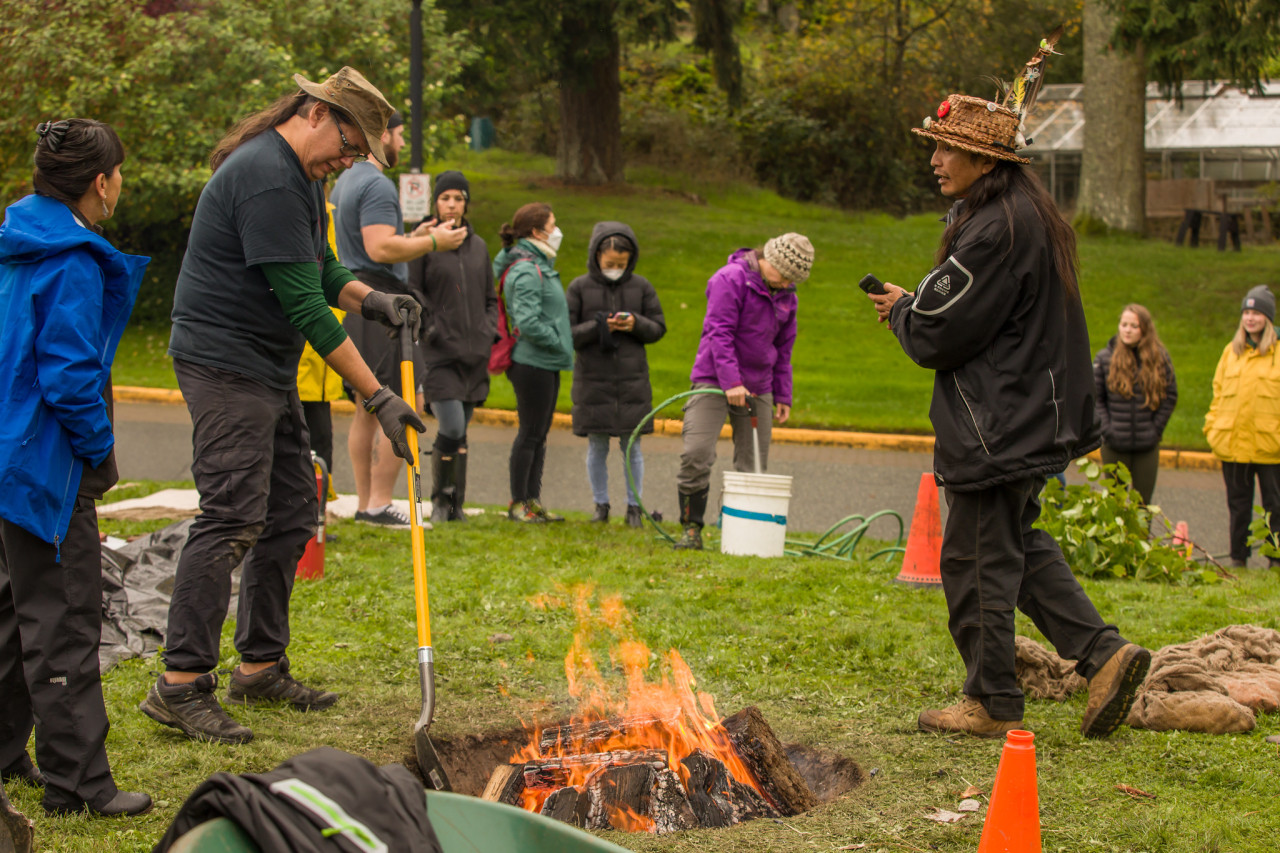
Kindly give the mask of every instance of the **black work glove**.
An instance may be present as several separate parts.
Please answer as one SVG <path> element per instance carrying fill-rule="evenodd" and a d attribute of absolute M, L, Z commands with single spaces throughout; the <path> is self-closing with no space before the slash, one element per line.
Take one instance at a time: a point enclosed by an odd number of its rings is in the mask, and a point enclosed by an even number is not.
<path fill-rule="evenodd" d="M 412 464 L 411 452 L 406 436 L 406 426 L 410 426 L 420 433 L 425 432 L 425 425 L 417 414 L 403 399 L 392 392 L 385 384 L 364 403 L 366 410 L 376 416 L 384 433 L 389 440 L 396 456 Z"/>
<path fill-rule="evenodd" d="M 420 304 L 407 294 L 395 294 L 372 290 L 362 301 L 360 311 L 362 317 L 368 320 L 377 321 L 388 327 L 388 335 L 393 338 L 398 336 L 400 328 L 404 322 L 401 312 L 407 310 L 409 314 L 409 326 L 416 336 L 420 321 L 422 309 Z"/>

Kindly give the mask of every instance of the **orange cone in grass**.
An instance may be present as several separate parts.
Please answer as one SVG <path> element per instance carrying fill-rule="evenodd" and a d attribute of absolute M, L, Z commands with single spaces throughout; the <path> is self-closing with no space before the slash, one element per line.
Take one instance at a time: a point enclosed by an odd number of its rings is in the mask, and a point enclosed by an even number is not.
<path fill-rule="evenodd" d="M 932 474 L 924 473 L 921 478 L 916 505 L 913 514 L 902 568 L 895 581 L 918 586 L 933 586 L 941 584 L 940 567 L 940 550 L 942 539 L 942 529 L 937 486 Z"/>
<path fill-rule="evenodd" d="M 1038 794 L 1033 733 L 1021 730 L 1009 731 L 1002 753 L 979 846 L 978 853 L 1042 853 L 1038 803 Z"/>

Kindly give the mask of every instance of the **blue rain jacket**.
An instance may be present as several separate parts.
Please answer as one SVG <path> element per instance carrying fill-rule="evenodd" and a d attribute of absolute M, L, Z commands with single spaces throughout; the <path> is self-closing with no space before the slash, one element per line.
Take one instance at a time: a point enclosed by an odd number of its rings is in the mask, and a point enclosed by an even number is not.
<path fill-rule="evenodd" d="M 56 546 L 66 534 L 85 463 L 96 466 L 105 461 L 115 442 L 103 395 L 117 346 L 135 302 L 149 258 L 123 254 L 97 233 L 82 226 L 66 204 L 32 194 L 9 206 L 0 229 L 0 413 L 0 516 Z"/>

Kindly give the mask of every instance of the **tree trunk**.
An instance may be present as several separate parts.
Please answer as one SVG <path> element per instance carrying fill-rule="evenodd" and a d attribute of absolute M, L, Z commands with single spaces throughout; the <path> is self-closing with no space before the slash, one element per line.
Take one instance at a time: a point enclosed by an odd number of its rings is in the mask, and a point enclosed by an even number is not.
<path fill-rule="evenodd" d="M 587 0 L 566 5 L 561 15 L 562 27 L 559 44 L 561 126 L 557 154 L 557 175 L 566 181 L 587 184 L 621 183 L 624 179 L 620 134 L 620 46 L 614 22 L 616 4 L 610 0 Z"/>
<path fill-rule="evenodd" d="M 1128 52 L 1108 46 L 1116 24 L 1116 17 L 1107 7 L 1105 0 L 1086 0 L 1084 7 L 1084 108 L 1085 120 L 1080 188 L 1076 216 L 1094 218 L 1115 229 L 1142 234 L 1145 229 L 1145 170 L 1144 155 L 1146 74 L 1144 53 L 1141 48 Z"/>

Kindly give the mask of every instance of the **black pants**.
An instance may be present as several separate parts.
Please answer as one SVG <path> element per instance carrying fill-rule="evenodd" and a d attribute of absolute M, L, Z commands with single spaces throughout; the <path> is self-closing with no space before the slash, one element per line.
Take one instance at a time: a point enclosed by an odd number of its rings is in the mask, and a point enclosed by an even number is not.
<path fill-rule="evenodd" d="M 96 512 L 92 497 L 78 497 L 66 537 L 60 544 L 60 561 L 54 547 L 15 524 L 0 519 L 0 768 L 7 768 L 21 759 L 34 726 L 36 761 L 47 780 L 44 802 L 47 807 L 78 810 L 85 804 L 102 807 L 117 794 L 104 746 L 109 727 L 99 671 L 102 601 L 101 561 Z"/>
<path fill-rule="evenodd" d="M 542 477 L 546 448 L 546 439 L 552 424 L 560 385 L 560 372 L 517 363 L 513 363 L 506 373 L 515 391 L 517 401 L 518 429 L 512 448 L 509 463 L 511 501 L 521 501 L 540 498 Z"/>
<path fill-rule="evenodd" d="M 302 407 L 310 439 L 309 444 L 310 448 L 325 464 L 328 471 L 333 472 L 333 428 L 330 401 L 302 401 Z"/>
<path fill-rule="evenodd" d="M 193 472 L 202 511 L 192 525 L 178 563 L 168 619 L 164 660 L 169 670 L 201 673 L 213 670 L 218 663 L 221 629 L 229 603 L 232 571 L 243 560 L 234 646 L 245 662 L 274 662 L 284 654 L 289 642 L 289 601 L 298 560 L 315 529 L 317 494 L 306 426 L 296 389 L 285 391 L 268 387 L 247 376 L 175 359 L 175 373 L 193 420 Z"/>
<path fill-rule="evenodd" d="M 1056 541 L 1047 532 L 1031 527 L 1041 513 L 1038 498 L 1046 480 L 1038 476 L 975 492 L 945 492 L 949 510 L 941 551 L 941 575 L 949 613 L 949 629 L 967 669 L 964 693 L 980 700 L 994 720 L 1022 720 L 1025 701 L 1015 675 L 1015 606 L 1029 616 L 1063 658 L 1077 661 L 1076 672 L 1090 679 L 1125 642 L 1114 626 L 1105 623 L 1069 568 Z"/>
<path fill-rule="evenodd" d="M 1229 519 L 1230 556 L 1232 560 L 1247 561 L 1251 554 L 1251 549 L 1248 544 L 1249 530 L 1253 516 L 1255 488 L 1255 477 L 1261 494 L 1261 503 L 1264 509 L 1271 514 L 1271 534 L 1280 534 L 1280 465 L 1265 464 L 1222 462 L 1222 470 L 1226 488 Z"/>
<path fill-rule="evenodd" d="M 1104 443 L 1100 449 L 1103 464 L 1123 463 L 1130 473 L 1132 489 L 1138 493 L 1144 504 L 1151 504 L 1159 469 L 1159 446 L 1142 451 L 1116 451 Z"/>

